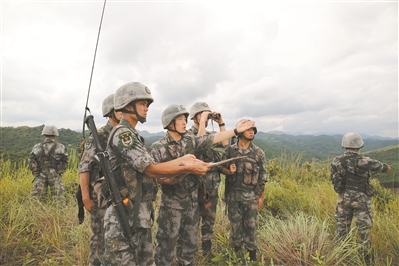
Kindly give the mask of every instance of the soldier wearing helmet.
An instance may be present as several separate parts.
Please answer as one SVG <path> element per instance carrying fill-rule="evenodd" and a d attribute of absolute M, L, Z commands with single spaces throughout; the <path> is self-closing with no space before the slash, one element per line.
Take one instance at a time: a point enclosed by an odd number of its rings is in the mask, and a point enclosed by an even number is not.
<path fill-rule="evenodd" d="M 102 197 L 101 188 L 103 180 L 100 175 L 100 164 L 96 156 L 97 152 L 94 143 L 92 134 L 90 134 L 88 138 L 84 142 L 83 146 L 84 150 L 78 167 L 81 197 L 84 207 L 91 215 L 91 226 L 92 234 L 90 242 L 89 264 L 93 266 L 102 265 L 100 260 L 104 252 L 104 236 L 103 219 L 105 212 L 105 207 L 104 200 Z M 108 119 L 107 123 L 102 127 L 98 131 L 101 147 L 105 148 L 107 144 L 107 140 L 112 128 L 118 124 L 122 116 L 122 112 L 118 112 L 114 110 L 114 94 L 111 94 L 102 101 L 102 116 Z M 84 214 L 83 212 L 79 222 L 83 222 Z"/>
<path fill-rule="evenodd" d="M 391 168 L 389 165 L 359 154 L 359 150 L 365 145 L 359 133 L 351 132 L 343 136 L 341 145 L 345 150 L 344 154 L 334 158 L 331 164 L 331 169 L 330 178 L 333 184 L 335 190 L 338 194 L 337 204 L 335 216 L 336 220 L 336 236 L 344 238 L 349 232 L 351 226 L 352 218 L 354 218 L 364 244 L 364 252 L 366 260 L 371 245 L 370 232 L 372 225 L 372 220 L 371 199 L 374 194 L 374 189 L 370 183 L 370 173 L 386 172 L 390 172 Z"/>
<path fill-rule="evenodd" d="M 248 156 L 238 161 L 231 163 L 222 169 L 222 173 L 226 174 L 225 193 L 225 200 L 231 227 L 230 242 L 238 253 L 244 245 L 248 252 L 251 260 L 256 261 L 257 240 L 256 239 L 256 229 L 258 221 L 258 214 L 263 202 L 265 183 L 269 180 L 266 171 L 266 165 L 265 154 L 259 147 L 252 143 L 254 136 L 257 132 L 257 128 L 254 126 L 237 135 L 238 141 L 232 145 L 227 147 L 223 155 L 223 159 L 233 158 L 239 156 Z M 237 122 L 239 124 L 251 120 L 244 119 Z"/>
<path fill-rule="evenodd" d="M 176 255 L 179 265 L 192 265 L 193 258 L 197 249 L 197 243 L 199 219 L 199 207 L 198 202 L 199 192 L 199 187 L 203 187 L 203 182 L 200 175 L 188 175 L 186 176 L 176 176 L 176 178 L 182 178 L 181 182 L 173 185 L 165 184 L 161 184 L 162 192 L 158 219 L 157 244 L 155 251 L 154 259 L 156 265 L 172 265 L 176 250 Z M 247 122 L 239 123 L 235 129 L 202 136 L 196 136 L 186 130 L 187 120 L 189 113 L 183 105 L 173 104 L 167 107 L 163 112 L 161 117 L 163 127 L 167 130 L 165 136 L 158 141 L 153 143 L 150 148 L 150 154 L 156 163 L 166 162 L 189 154 L 199 155 L 209 150 L 216 143 L 224 141 L 241 132 L 243 132 L 253 126 L 254 122 Z"/>
<path fill-rule="evenodd" d="M 32 150 L 28 159 L 28 166 L 32 173 L 35 177 L 34 182 L 34 186 L 30 195 L 37 197 L 42 201 L 45 202 L 48 188 L 50 189 L 50 192 L 54 199 L 64 200 L 64 187 L 62 181 L 62 174 L 67 170 L 69 156 L 67 153 L 64 145 L 55 141 L 55 137 L 59 135 L 57 127 L 53 125 L 47 125 L 43 127 L 42 133 L 45 137 L 44 141 L 35 145 Z"/>
<path fill-rule="evenodd" d="M 220 183 L 220 173 L 221 167 L 215 167 L 206 173 L 202 178 L 205 184 L 206 189 L 209 195 L 209 201 L 211 205 L 207 209 L 202 202 L 199 202 L 200 222 L 202 254 L 205 256 L 211 251 L 212 245 L 211 239 L 214 231 L 213 229 L 216 216 L 216 209 L 219 197 L 218 196 L 218 190 Z M 211 132 L 206 130 L 209 120 L 214 121 L 219 125 L 220 132 L 227 131 L 221 115 L 219 112 L 212 112 L 209 106 L 206 102 L 196 102 L 191 106 L 189 117 L 193 122 L 192 127 L 187 131 L 199 136 L 212 134 Z M 214 144 L 211 148 L 198 155 L 198 158 L 206 162 L 217 162 L 221 160 L 221 155 L 218 150 L 218 148 L 223 149 L 226 145 L 227 147 L 229 140 L 222 141 L 224 142 Z"/>
<path fill-rule="evenodd" d="M 105 245 L 103 265 L 148 265 L 152 257 L 152 240 L 151 229 L 153 213 L 153 203 L 157 190 L 156 180 L 160 183 L 172 184 L 182 180 L 173 178 L 191 173 L 202 175 L 206 173 L 209 164 L 196 159 L 192 154 L 168 162 L 156 164 L 146 149 L 144 141 L 136 129 L 138 122 L 145 123 L 150 104 L 154 101 L 149 88 L 141 83 L 137 82 L 129 82 L 116 90 L 114 97 L 114 109 L 122 112 L 122 117 L 118 125 L 113 128 L 108 139 L 106 151 L 109 155 L 109 162 L 119 188 L 129 223 L 131 224 L 134 235 L 131 239 L 125 238 L 115 209 L 113 205 L 107 206 L 104 217 Z"/>

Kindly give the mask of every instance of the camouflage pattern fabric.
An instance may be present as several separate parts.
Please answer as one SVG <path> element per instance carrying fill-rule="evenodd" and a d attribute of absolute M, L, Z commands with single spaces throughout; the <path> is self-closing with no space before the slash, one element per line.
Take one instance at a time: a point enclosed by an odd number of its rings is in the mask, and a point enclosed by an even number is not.
<path fill-rule="evenodd" d="M 144 171 L 153 160 L 146 150 L 144 140 L 132 126 L 126 120 L 122 119 L 118 125 L 114 127 L 109 137 L 107 150 L 109 154 L 110 164 L 115 176 L 122 198 L 128 198 L 128 204 L 124 205 L 127 216 L 131 229 L 134 233 L 130 241 L 124 235 L 115 210 L 112 205 L 107 208 L 104 218 L 105 242 L 104 265 L 147 265 L 151 259 L 152 255 L 151 218 L 153 213 L 152 202 L 157 186 L 155 181 L 143 175 Z M 142 198 L 139 206 L 134 205 L 135 198 L 137 191 L 137 184 L 138 178 L 143 178 L 142 189 Z M 134 220 L 134 208 L 139 207 L 137 221 Z M 132 227 L 136 221 L 136 228 Z"/>
<path fill-rule="evenodd" d="M 227 206 L 228 206 L 228 217 L 230 222 L 231 232 L 229 242 L 232 247 L 240 247 L 244 244 L 247 250 L 257 250 L 256 228 L 258 223 L 258 204 L 257 200 L 251 200 L 249 201 L 230 201 Z"/>
<path fill-rule="evenodd" d="M 116 213 L 112 205 L 106 209 L 104 218 L 105 246 L 103 265 L 106 266 L 110 265 L 113 266 L 127 265 L 131 266 L 142 265 L 149 265 L 153 254 L 153 250 L 151 228 L 151 224 L 143 225 L 137 228 L 130 241 L 133 245 L 131 246 L 124 235 Z M 149 211 L 152 207 L 150 205 L 152 201 L 145 201 L 140 204 L 140 210 L 138 219 L 150 221 L 150 215 Z M 128 216 L 128 220 L 131 227 L 133 227 L 133 212 L 130 212 Z"/>
<path fill-rule="evenodd" d="M 226 149 L 222 159 L 227 159 L 239 156 L 247 156 L 247 158 L 234 162 L 237 168 L 235 175 L 230 176 L 226 176 L 226 199 L 231 230 L 230 243 L 235 249 L 245 245 L 248 251 L 257 249 L 256 230 L 258 222 L 258 200 L 264 190 L 265 183 L 269 180 L 266 173 L 266 162 L 264 152 L 252 142 L 248 148 L 244 150 L 238 147 L 237 142 Z"/>
<path fill-rule="evenodd" d="M 336 220 L 336 236 L 343 237 L 349 232 L 352 219 L 354 219 L 362 240 L 366 242 L 366 246 L 370 246 L 370 230 L 373 224 L 372 219 L 371 194 L 367 195 L 371 185 L 369 184 L 370 172 L 387 172 L 388 165 L 364 156 L 360 156 L 357 152 L 351 151 L 346 151 L 343 155 L 334 158 L 331 164 L 331 168 L 330 179 L 334 185 L 334 189 L 339 193 L 338 196 L 335 216 Z"/>
<path fill-rule="evenodd" d="M 196 175 L 187 175 L 182 182 L 174 185 L 161 184 L 162 192 L 158 221 L 158 231 L 156 236 L 157 244 L 154 257 L 156 266 L 172 265 L 175 247 L 177 260 L 182 263 L 187 264 L 191 263 L 195 254 L 197 245 L 199 217 L 198 198 L 198 181 Z M 151 145 L 150 154 L 156 163 L 164 162 L 172 160 L 187 154 L 196 154 L 207 150 L 212 147 L 214 135 L 208 135 L 197 137 L 190 133 L 184 134 L 181 140 L 175 142 L 168 132 L 164 137 Z"/>
<path fill-rule="evenodd" d="M 48 188 L 50 188 L 50 192 L 54 199 L 64 200 L 64 187 L 62 181 L 62 175 L 65 171 L 67 169 L 69 156 L 66 152 L 64 145 L 47 138 L 43 142 L 35 145 L 31 152 L 27 162 L 30 170 L 35 177 L 34 182 L 34 186 L 31 192 L 32 196 L 38 197 L 41 201 L 45 202 Z"/>
<path fill-rule="evenodd" d="M 219 196 L 218 195 L 218 189 L 206 189 L 209 194 L 209 202 L 211 202 L 211 206 L 209 208 L 205 208 L 204 210 L 200 212 L 201 224 L 201 238 L 202 242 L 209 241 L 211 241 L 214 230 L 214 226 L 216 217 L 216 213 Z M 209 252 L 209 250 L 208 250 L 204 250 L 202 251 Z"/>
<path fill-rule="evenodd" d="M 212 205 L 208 208 L 200 208 L 200 220 L 201 218 L 200 227 L 202 244 L 208 242 L 209 244 L 203 246 L 203 251 L 204 253 L 208 252 L 211 247 L 210 243 L 214 230 L 213 228 L 215 223 L 216 213 L 216 209 L 218 202 L 218 189 L 221 181 L 220 174 L 221 166 L 213 168 L 202 177 L 209 195 L 209 201 Z M 217 162 L 221 160 L 221 154 L 215 149 L 219 147 L 221 148 L 223 147 L 223 143 L 215 143 L 212 148 L 201 154 L 196 153 L 197 158 L 205 162 Z M 192 126 L 188 131 L 196 135 L 198 134 L 198 129 Z M 206 135 L 213 134 L 206 130 Z"/>
<path fill-rule="evenodd" d="M 346 190 L 338 196 L 335 216 L 336 220 L 336 229 L 335 234 L 339 237 L 345 237 L 349 231 L 351 227 L 351 223 L 353 218 L 358 228 L 361 239 L 366 242 L 366 246 L 370 244 L 370 230 L 373 224 L 372 217 L 372 208 L 371 197 L 367 196 L 365 193 L 352 190 Z"/>
<path fill-rule="evenodd" d="M 101 197 L 98 193 L 101 189 L 100 187 L 96 189 L 93 188 L 94 183 L 99 181 L 99 171 L 100 165 L 95 156 L 97 152 L 94 143 L 93 137 L 91 133 L 84 145 L 84 149 L 78 168 L 79 173 L 84 172 L 90 172 L 91 198 L 97 207 L 96 211 L 91 217 L 91 228 L 92 234 L 90 242 L 89 265 L 97 266 L 101 265 L 101 259 L 104 253 L 104 232 L 103 225 L 104 221 L 105 207 L 101 202 Z M 103 127 L 98 130 L 98 134 L 101 146 L 103 149 L 106 147 L 109 134 L 113 127 L 108 121 Z M 101 181 L 97 184 L 101 187 Z"/>
<path fill-rule="evenodd" d="M 174 259 L 175 248 L 176 246 L 176 256 L 179 264 L 187 265 L 192 262 L 195 253 L 197 249 L 197 244 L 199 216 L 198 208 L 189 208 L 185 210 L 170 208 L 168 206 L 164 206 L 159 210 L 157 238 L 158 244 L 155 250 L 155 265 L 171 265 Z"/>
<path fill-rule="evenodd" d="M 105 208 L 96 208 L 95 213 L 91 215 L 91 223 L 90 223 L 92 234 L 90 240 L 89 266 L 97 266 L 101 265 L 102 255 L 103 257 L 104 251 L 104 224 L 103 226 L 105 212 Z"/>

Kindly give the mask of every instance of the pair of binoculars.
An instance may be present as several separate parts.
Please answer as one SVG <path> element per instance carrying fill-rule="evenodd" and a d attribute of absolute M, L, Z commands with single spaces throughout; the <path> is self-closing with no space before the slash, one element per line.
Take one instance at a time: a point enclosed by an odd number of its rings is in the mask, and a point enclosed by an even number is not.
<path fill-rule="evenodd" d="M 209 115 L 208 113 L 208 119 L 220 119 L 220 114 L 214 114 L 210 113 Z"/>

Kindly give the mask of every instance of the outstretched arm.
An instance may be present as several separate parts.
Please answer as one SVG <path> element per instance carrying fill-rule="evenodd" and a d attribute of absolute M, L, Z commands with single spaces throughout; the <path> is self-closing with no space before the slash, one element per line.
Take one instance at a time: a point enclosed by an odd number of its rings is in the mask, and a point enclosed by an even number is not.
<path fill-rule="evenodd" d="M 187 174 L 203 175 L 210 169 L 209 167 L 210 163 L 206 163 L 200 160 L 196 159 L 194 155 L 188 154 L 181 157 L 170 161 L 157 164 L 150 163 L 145 170 L 144 174 L 151 178 L 156 178 L 173 177 L 178 175 Z"/>

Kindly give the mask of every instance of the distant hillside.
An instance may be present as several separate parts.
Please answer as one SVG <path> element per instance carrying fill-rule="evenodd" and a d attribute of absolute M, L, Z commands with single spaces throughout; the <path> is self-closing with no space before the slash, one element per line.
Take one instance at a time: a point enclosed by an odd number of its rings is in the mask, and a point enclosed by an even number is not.
<path fill-rule="evenodd" d="M 21 160 L 26 160 L 34 145 L 42 141 L 43 141 L 44 137 L 40 135 L 45 125 L 43 125 L 36 127 L 29 127 L 25 126 L 19 127 L 0 127 L 0 139 L 1 143 L 0 148 L 0 156 L 5 160 L 9 160 L 13 162 L 17 162 Z M 58 129 L 60 136 L 56 138 L 57 141 L 65 145 L 69 151 L 72 149 L 76 150 L 80 141 L 82 138 L 82 133 L 77 132 L 69 129 L 62 129 Z"/>
<path fill-rule="evenodd" d="M 332 135 L 334 136 L 324 135 L 315 136 L 309 135 L 302 135 L 296 136 L 284 134 L 273 134 L 261 132 L 257 133 L 254 143 L 261 147 L 265 151 L 267 159 L 277 157 L 283 152 L 289 155 L 293 155 L 301 153 L 303 161 L 310 161 L 314 158 L 319 161 L 323 161 L 330 158 L 333 158 L 343 153 L 341 146 L 342 135 Z M 392 140 L 372 138 L 373 139 L 364 138 L 365 146 L 361 151 L 364 152 L 379 149 L 385 147 L 396 145 L 399 143 L 397 139 L 392 139 Z"/>
<path fill-rule="evenodd" d="M 324 135 L 315 136 L 309 135 L 302 135 L 296 136 L 285 134 L 275 134 L 258 132 L 254 141 L 265 153 L 267 159 L 278 157 L 283 153 L 290 155 L 302 154 L 302 161 L 310 161 L 314 158 L 318 161 L 323 161 L 334 157 L 343 153 L 341 146 L 342 135 L 332 135 L 334 136 Z M 29 127 L 25 126 L 19 127 L 0 127 L 0 134 L 1 138 L 0 155 L 5 160 L 10 160 L 14 162 L 21 160 L 26 160 L 33 146 L 43 140 L 41 133 L 44 125 L 36 127 Z M 59 131 L 60 135 L 57 140 L 67 146 L 69 150 L 77 150 L 79 142 L 82 138 L 82 133 L 67 129 L 60 128 Z M 364 138 L 365 146 L 361 151 L 365 152 L 399 144 L 397 140 L 392 140 L 373 138 L 372 139 Z M 164 134 L 164 132 L 152 133 L 145 131 L 138 131 L 144 137 L 147 148 L 154 142 L 160 139 Z"/>

